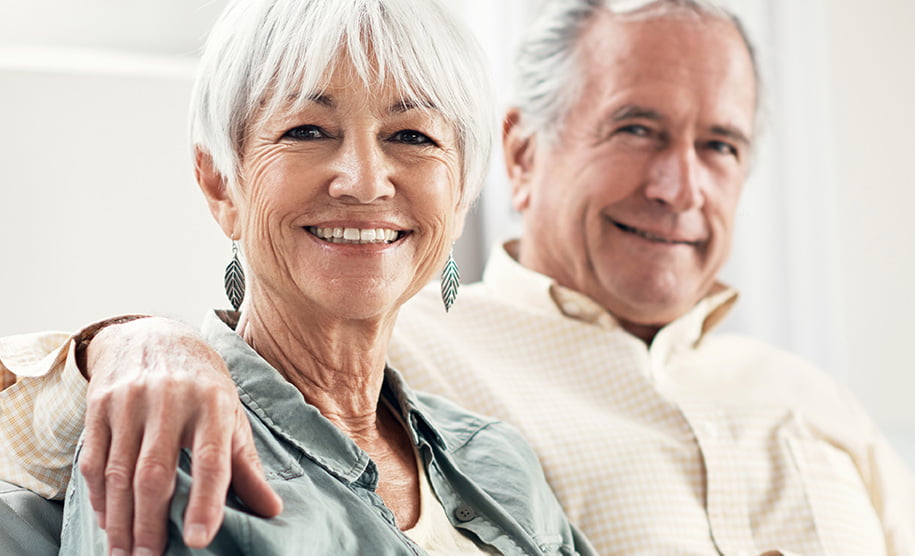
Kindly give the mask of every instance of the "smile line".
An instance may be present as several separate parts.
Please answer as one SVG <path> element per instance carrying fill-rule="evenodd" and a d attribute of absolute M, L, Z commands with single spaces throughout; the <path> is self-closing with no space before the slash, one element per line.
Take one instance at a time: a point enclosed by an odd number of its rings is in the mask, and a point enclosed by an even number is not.
<path fill-rule="evenodd" d="M 694 247 L 699 247 L 705 242 L 699 241 L 673 240 L 667 239 L 633 227 L 622 224 L 614 220 L 610 221 L 619 229 L 625 232 L 630 233 L 651 241 L 668 244 L 677 245 L 688 245 Z"/>

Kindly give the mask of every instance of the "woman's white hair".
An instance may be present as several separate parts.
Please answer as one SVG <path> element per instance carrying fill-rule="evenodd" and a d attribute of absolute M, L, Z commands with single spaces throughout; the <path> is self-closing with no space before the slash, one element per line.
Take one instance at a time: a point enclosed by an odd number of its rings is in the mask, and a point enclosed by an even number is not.
<path fill-rule="evenodd" d="M 734 24 L 749 52 L 756 77 L 757 93 L 760 88 L 760 76 L 754 48 L 741 21 L 719 1 L 711 0 L 545 0 L 538 16 L 522 38 L 515 65 L 513 106 L 521 111 L 521 132 L 528 136 L 538 133 L 544 135 L 547 140 L 554 140 L 571 105 L 579 99 L 582 83 L 578 54 L 578 43 L 595 16 L 602 11 L 616 15 L 650 18 L 668 16 L 675 13 L 691 12 L 697 15 L 729 20 Z"/>
<path fill-rule="evenodd" d="M 350 63 L 365 86 L 372 90 L 389 80 L 399 90 L 405 103 L 439 112 L 455 127 L 462 164 L 461 201 L 466 207 L 477 197 L 483 182 L 497 125 L 483 52 L 470 32 L 437 0 L 232 0 L 211 31 L 202 56 L 191 104 L 191 133 L 193 144 L 208 154 L 231 188 L 237 187 L 244 138 L 257 117 L 298 107 L 289 105 L 290 98 L 302 103 L 323 90 L 336 64 Z"/>

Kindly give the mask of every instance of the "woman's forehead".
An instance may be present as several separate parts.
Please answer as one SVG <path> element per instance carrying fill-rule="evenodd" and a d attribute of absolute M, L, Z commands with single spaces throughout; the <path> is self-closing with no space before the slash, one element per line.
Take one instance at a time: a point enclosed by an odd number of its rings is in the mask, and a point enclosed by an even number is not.
<path fill-rule="evenodd" d="M 383 76 L 378 73 L 361 75 L 350 61 L 344 59 L 337 62 L 318 83 L 310 84 L 287 84 L 283 91 L 278 91 L 278 84 L 270 88 L 259 103 L 259 112 L 271 115 L 280 113 L 287 114 L 315 105 L 336 111 L 358 109 L 369 109 L 381 115 L 393 115 L 411 113 L 420 113 L 428 117 L 450 120 L 430 96 L 420 91 L 414 83 L 400 84 L 391 73 Z"/>

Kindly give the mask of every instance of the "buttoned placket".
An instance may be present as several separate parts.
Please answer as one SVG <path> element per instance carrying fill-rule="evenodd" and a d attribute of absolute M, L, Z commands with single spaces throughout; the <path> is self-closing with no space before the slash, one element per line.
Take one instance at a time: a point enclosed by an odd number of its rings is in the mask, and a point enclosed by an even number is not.
<path fill-rule="evenodd" d="M 725 410 L 700 404 L 686 404 L 674 401 L 672 394 L 669 398 L 678 408 L 692 430 L 705 475 L 706 511 L 711 536 L 717 550 L 724 556 L 750 556 L 756 553 L 749 516 L 748 487 Z M 669 363 L 677 352 L 697 343 L 701 336 L 703 323 L 701 317 L 704 312 L 696 311 L 658 333 L 648 349 L 649 372 L 660 392 L 671 394 L 673 385 Z"/>

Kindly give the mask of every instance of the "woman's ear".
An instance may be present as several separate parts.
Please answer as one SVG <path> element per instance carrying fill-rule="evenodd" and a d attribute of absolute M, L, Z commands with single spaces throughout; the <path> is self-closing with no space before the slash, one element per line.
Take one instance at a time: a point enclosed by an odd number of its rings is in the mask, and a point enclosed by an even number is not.
<path fill-rule="evenodd" d="M 462 234 L 465 226 L 465 222 L 469 207 L 464 203 L 460 203 L 456 208 L 456 214 L 452 224 L 451 241 L 453 244 Z"/>
<path fill-rule="evenodd" d="M 506 170 L 511 184 L 512 204 L 517 211 L 522 212 L 528 207 L 530 200 L 530 174 L 533 166 L 534 152 L 534 141 L 531 135 L 522 133 L 520 124 L 521 114 L 517 108 L 513 108 L 507 113 L 503 123 L 503 151 Z"/>
<path fill-rule="evenodd" d="M 238 208 L 229 191 L 226 178 L 217 170 L 209 153 L 203 150 L 199 146 L 195 146 L 195 175 L 198 185 L 206 198 L 210 211 L 226 235 L 232 239 L 239 239 L 238 230 Z"/>

